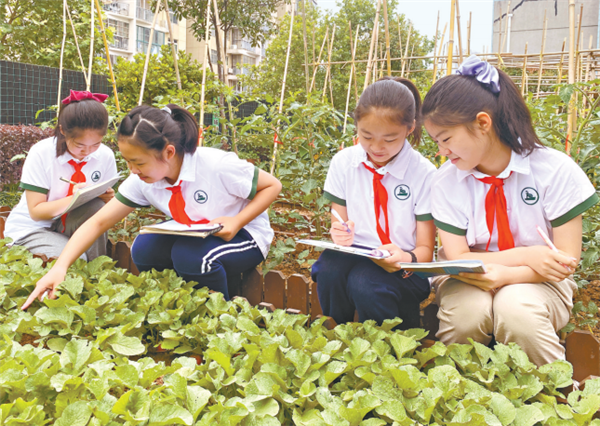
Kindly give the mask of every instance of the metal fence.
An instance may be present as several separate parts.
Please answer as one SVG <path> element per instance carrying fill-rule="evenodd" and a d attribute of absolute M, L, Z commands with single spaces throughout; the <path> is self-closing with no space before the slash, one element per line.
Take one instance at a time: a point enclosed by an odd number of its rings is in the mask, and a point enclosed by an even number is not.
<path fill-rule="evenodd" d="M 50 120 L 56 115 L 55 111 L 50 110 L 42 111 L 36 119 L 37 112 L 56 105 L 59 79 L 59 69 L 49 67 L 6 61 L 0 61 L 0 124 L 18 125 L 19 124 L 30 125 Z M 86 86 L 84 77 L 81 71 L 63 70 L 63 80 L 61 90 L 61 99 L 69 95 L 69 89 L 78 90 L 85 90 Z M 112 93 L 107 77 L 103 75 L 92 75 L 91 91 L 111 95 Z"/>

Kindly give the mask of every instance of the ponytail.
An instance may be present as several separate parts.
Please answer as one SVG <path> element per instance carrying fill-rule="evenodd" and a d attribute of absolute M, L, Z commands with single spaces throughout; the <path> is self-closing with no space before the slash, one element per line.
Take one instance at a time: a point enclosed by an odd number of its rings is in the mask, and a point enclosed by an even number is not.
<path fill-rule="evenodd" d="M 453 75 L 445 77 L 435 83 L 425 97 L 422 108 L 422 116 L 424 120 L 429 120 L 436 125 L 444 127 L 451 127 L 464 125 L 469 128 L 480 112 L 485 112 L 490 115 L 493 123 L 493 128 L 500 141 L 518 154 L 528 155 L 535 149 L 540 148 L 542 144 L 534 130 L 530 113 L 517 87 L 506 73 L 498 69 L 500 91 L 495 93 L 486 85 L 479 82 L 474 76 L 466 75 Z"/>
<path fill-rule="evenodd" d="M 72 101 L 65 105 L 61 103 L 57 123 L 54 132 L 57 141 L 56 146 L 56 156 L 59 157 L 67 151 L 66 138 L 76 138 L 80 132 L 86 130 L 95 130 L 100 134 L 105 135 L 108 127 L 108 114 L 106 109 L 102 103 L 93 99 L 87 99 L 79 101 Z"/>
<path fill-rule="evenodd" d="M 150 150 L 162 152 L 168 143 L 174 146 L 178 155 L 182 155 L 186 153 L 194 153 L 197 147 L 199 128 L 193 115 L 184 108 L 174 104 L 168 104 L 163 110 L 144 105 L 132 109 L 121 122 L 117 134 L 117 138 L 128 138 L 128 142 L 132 141 Z"/>
<path fill-rule="evenodd" d="M 414 130 L 408 139 L 412 146 L 418 146 L 421 140 L 422 134 L 421 103 L 421 97 L 419 91 L 412 81 L 399 77 L 384 77 L 367 87 L 360 97 L 358 104 L 355 109 L 354 113 L 355 121 L 357 122 L 364 117 L 378 109 L 383 110 L 382 112 L 387 115 L 390 120 L 398 124 L 407 126 L 410 128 L 415 125 Z"/>

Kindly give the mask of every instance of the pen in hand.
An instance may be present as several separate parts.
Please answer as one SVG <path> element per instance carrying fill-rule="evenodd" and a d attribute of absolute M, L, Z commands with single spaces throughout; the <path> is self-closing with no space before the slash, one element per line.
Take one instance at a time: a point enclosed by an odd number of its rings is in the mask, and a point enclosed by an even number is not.
<path fill-rule="evenodd" d="M 72 185 L 76 185 L 77 183 L 63 177 L 60 177 L 59 179 L 64 182 L 68 183 Z"/>
<path fill-rule="evenodd" d="M 351 231 L 347 224 L 346 223 L 342 218 L 338 212 L 334 209 L 332 207 L 331 211 L 335 218 L 346 228 L 346 232 L 349 233 L 351 233 Z"/>
<path fill-rule="evenodd" d="M 548 236 L 542 229 L 538 224 L 536 227 L 538 233 L 550 249 L 555 252 L 560 252 L 557 248 L 549 238 Z M 567 265 L 560 263 L 561 265 L 570 271 L 574 271 L 572 270 L 574 269 Z M 577 260 L 573 258 L 573 260 L 575 260 L 576 261 Z"/>

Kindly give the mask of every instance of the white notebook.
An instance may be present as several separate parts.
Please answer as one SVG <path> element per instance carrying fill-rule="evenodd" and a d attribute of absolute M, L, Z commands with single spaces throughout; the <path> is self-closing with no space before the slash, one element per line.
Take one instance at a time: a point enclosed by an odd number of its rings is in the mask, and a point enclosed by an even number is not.
<path fill-rule="evenodd" d="M 146 234 L 151 233 L 199 237 L 204 238 L 217 232 L 224 227 L 220 224 L 197 224 L 187 225 L 179 223 L 173 220 L 169 220 L 158 224 L 145 226 L 140 229 L 140 234 Z"/>
<path fill-rule="evenodd" d="M 81 206 L 103 194 L 117 183 L 121 177 L 121 175 L 117 175 L 112 179 L 87 186 L 76 191 L 70 203 L 63 212 L 53 218 L 55 220 L 59 218 L 63 215 Z"/>
<path fill-rule="evenodd" d="M 457 275 L 461 272 L 474 273 L 486 273 L 487 271 L 484 263 L 479 260 L 458 260 L 456 261 L 447 261 L 423 263 L 397 263 L 397 265 L 403 269 L 411 271 L 420 276 L 426 278 L 441 275 Z"/>
<path fill-rule="evenodd" d="M 343 246 L 327 241 L 304 239 L 298 239 L 297 243 L 305 244 L 323 248 L 366 257 L 374 259 L 384 259 L 391 256 L 387 250 L 380 250 L 376 247 L 354 244 L 351 246 Z"/>

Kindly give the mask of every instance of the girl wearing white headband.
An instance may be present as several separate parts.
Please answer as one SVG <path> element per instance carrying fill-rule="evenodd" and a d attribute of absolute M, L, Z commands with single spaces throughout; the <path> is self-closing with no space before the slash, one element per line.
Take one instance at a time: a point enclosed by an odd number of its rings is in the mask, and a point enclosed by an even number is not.
<path fill-rule="evenodd" d="M 541 365 L 566 357 L 556 332 L 569 322 L 573 292 L 577 287 L 572 276 L 580 258 L 582 237 L 582 213 L 598 202 L 598 196 L 585 174 L 571 158 L 556 150 L 543 147 L 533 128 L 529 111 L 518 90 L 507 74 L 473 56 L 460 66 L 458 74 L 443 78 L 434 85 L 425 98 L 422 110 L 426 129 L 448 161 L 436 172 L 432 181 L 432 211 L 443 245 L 440 256 L 450 260 L 479 259 L 487 265 L 487 274 L 462 274 L 436 280 L 440 325 L 437 335 L 443 343 L 468 343 L 469 338 L 488 345 L 493 338 L 501 343 L 517 342 L 535 364 Z M 550 236 L 558 250 L 554 251 L 545 244 L 543 233 Z"/>

